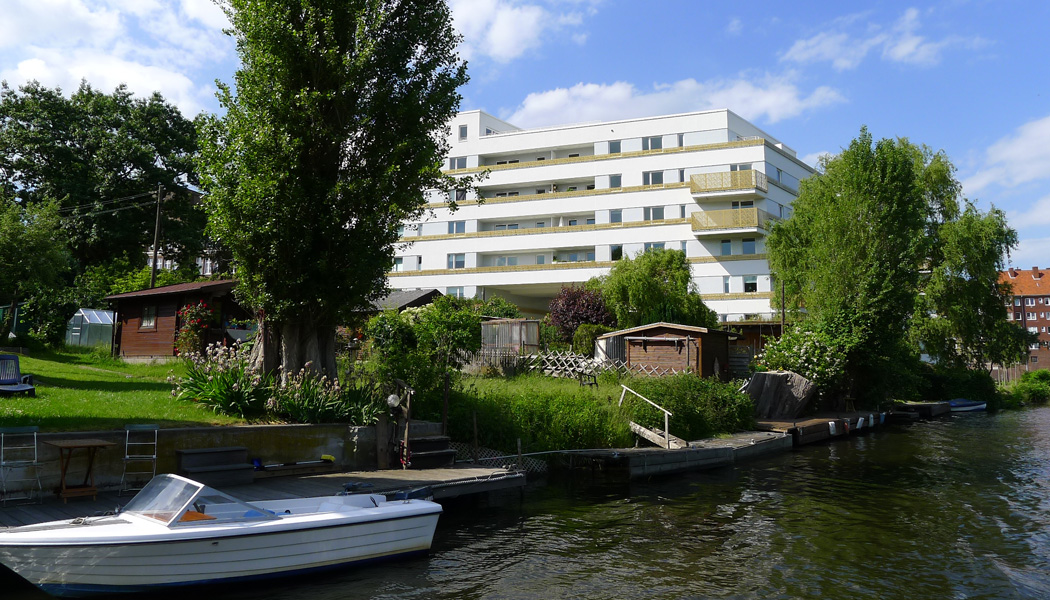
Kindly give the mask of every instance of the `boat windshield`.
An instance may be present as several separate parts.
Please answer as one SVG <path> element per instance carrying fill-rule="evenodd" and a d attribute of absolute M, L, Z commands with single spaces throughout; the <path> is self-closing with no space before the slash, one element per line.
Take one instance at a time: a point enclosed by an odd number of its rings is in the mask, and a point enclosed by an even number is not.
<path fill-rule="evenodd" d="M 196 494 L 203 489 L 203 485 L 184 478 L 167 475 L 158 475 L 151 480 L 125 507 L 122 512 L 134 514 L 157 521 L 167 525 L 188 505 Z"/>
<path fill-rule="evenodd" d="M 263 509 L 191 480 L 175 475 L 166 474 L 157 476 L 146 485 L 125 508 L 123 512 L 135 514 L 171 526 L 178 526 L 278 519 L 272 511 Z"/>

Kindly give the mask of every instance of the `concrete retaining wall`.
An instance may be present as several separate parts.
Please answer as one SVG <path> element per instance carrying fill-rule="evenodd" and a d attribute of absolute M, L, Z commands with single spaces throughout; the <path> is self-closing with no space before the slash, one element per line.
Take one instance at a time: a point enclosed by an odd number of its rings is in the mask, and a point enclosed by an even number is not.
<path fill-rule="evenodd" d="M 374 426 L 361 427 L 332 424 L 328 425 L 274 425 L 161 429 L 158 438 L 158 473 L 176 472 L 175 450 L 230 446 L 247 447 L 249 458 L 258 458 L 265 464 L 315 460 L 326 454 L 335 457 L 335 461 L 343 470 L 367 470 L 376 468 L 376 447 Z M 39 474 L 45 494 L 59 487 L 60 462 L 58 449 L 45 443 L 49 440 L 100 439 L 116 444 L 97 452 L 94 468 L 96 485 L 104 490 L 118 488 L 123 470 L 125 431 L 66 432 L 39 434 Z M 85 473 L 88 451 L 75 449 L 67 478 L 70 484 L 79 483 Z"/>

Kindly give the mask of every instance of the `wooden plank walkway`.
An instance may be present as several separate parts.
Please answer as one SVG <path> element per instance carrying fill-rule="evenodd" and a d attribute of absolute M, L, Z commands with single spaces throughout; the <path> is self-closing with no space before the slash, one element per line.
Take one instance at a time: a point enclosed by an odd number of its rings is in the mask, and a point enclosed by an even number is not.
<path fill-rule="evenodd" d="M 333 495 L 343 490 L 343 485 L 348 482 L 372 484 L 372 487 L 358 489 L 362 493 L 387 494 L 430 486 L 436 501 L 445 500 L 467 495 L 519 488 L 526 484 L 524 473 L 505 469 L 469 466 L 461 468 L 348 472 L 313 475 L 264 478 L 251 484 L 218 488 L 236 497 L 249 501 L 273 500 L 315 496 Z M 43 504 L 17 505 L 13 502 L 0 509 L 0 527 L 10 527 L 103 514 L 126 504 L 131 500 L 130 494 L 119 498 L 114 490 L 100 493 L 95 501 L 89 498 L 73 499 L 64 504 L 53 493 L 45 492 Z"/>

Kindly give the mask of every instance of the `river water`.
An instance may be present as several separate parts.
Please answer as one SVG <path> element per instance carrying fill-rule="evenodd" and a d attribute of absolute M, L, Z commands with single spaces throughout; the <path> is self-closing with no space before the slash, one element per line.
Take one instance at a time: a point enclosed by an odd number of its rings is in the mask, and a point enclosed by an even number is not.
<path fill-rule="evenodd" d="M 559 480 L 491 506 L 450 506 L 441 519 L 430 556 L 303 580 L 222 592 L 223 600 L 451 599 L 618 598 L 879 598 L 1050 598 L 1050 407 L 992 415 L 972 414 L 884 429 L 730 468 L 625 485 Z M 0 597 L 20 600 L 41 597 L 32 590 L 0 592 Z"/>

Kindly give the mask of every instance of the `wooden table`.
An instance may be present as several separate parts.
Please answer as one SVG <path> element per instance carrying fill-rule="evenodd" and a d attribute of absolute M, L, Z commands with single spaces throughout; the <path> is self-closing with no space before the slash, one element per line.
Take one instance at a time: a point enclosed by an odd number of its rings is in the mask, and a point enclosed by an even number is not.
<path fill-rule="evenodd" d="M 115 443 L 97 439 L 78 439 L 76 440 L 56 440 L 44 441 L 44 444 L 59 448 L 61 469 L 60 486 L 57 493 L 66 503 L 69 497 L 86 496 L 91 496 L 94 500 L 98 493 L 93 476 L 93 464 L 96 453 L 99 449 L 115 445 Z M 88 451 L 87 468 L 82 484 L 69 486 L 66 479 L 69 466 L 74 452 L 78 449 L 84 449 Z"/>

